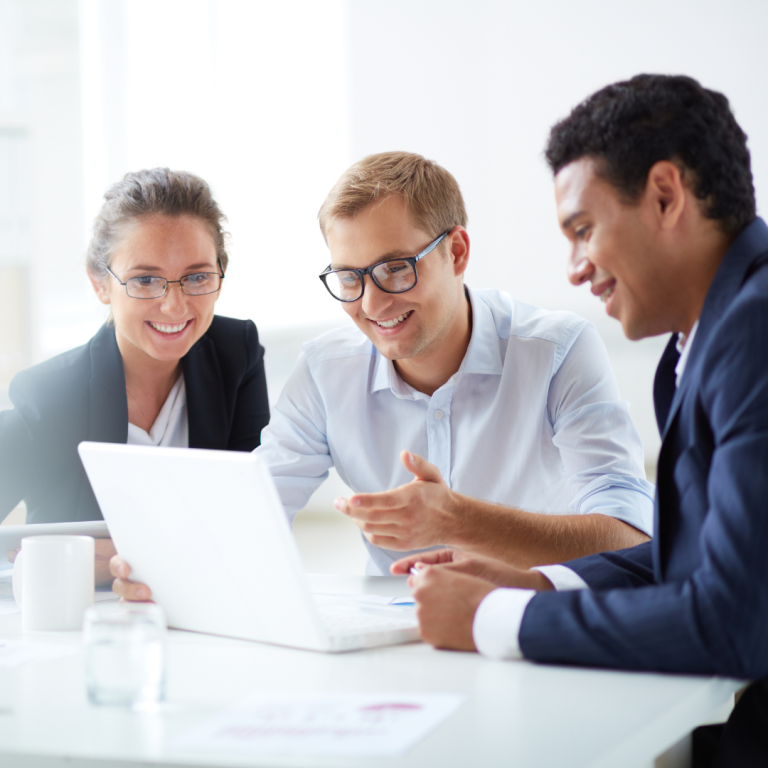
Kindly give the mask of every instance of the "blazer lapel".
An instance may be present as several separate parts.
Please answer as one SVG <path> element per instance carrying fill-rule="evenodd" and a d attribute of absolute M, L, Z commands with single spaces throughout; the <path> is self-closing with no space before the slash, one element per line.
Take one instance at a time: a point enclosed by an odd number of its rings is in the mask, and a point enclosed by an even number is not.
<path fill-rule="evenodd" d="M 124 372 L 122 360 L 116 341 L 114 327 L 104 324 L 90 343 L 90 361 L 91 367 L 88 429 L 86 433 L 89 440 L 97 442 L 116 443 L 127 443 L 128 414 Z M 91 486 L 83 468 L 77 512 L 78 520 L 97 520 L 102 516 Z"/>
<path fill-rule="evenodd" d="M 128 413 L 125 380 L 122 358 L 116 341 L 114 327 L 105 324 L 98 332 L 91 343 L 90 417 L 88 433 L 89 439 L 97 442 L 126 443 L 128 431 Z"/>
<path fill-rule="evenodd" d="M 738 235 L 727 251 L 718 269 L 705 301 L 697 329 L 681 381 L 674 395 L 661 435 L 663 441 L 677 413 L 691 382 L 698 379 L 697 369 L 701 350 L 705 347 L 710 333 L 754 268 L 765 260 L 768 247 L 768 228 L 761 218 L 757 218 Z M 663 356 L 659 369 L 664 361 Z"/>
<path fill-rule="evenodd" d="M 210 338 L 204 335 L 182 360 L 185 383 L 189 429 L 189 446 L 193 448 L 226 449 L 229 435 L 225 393 L 221 371 L 215 346 Z"/>

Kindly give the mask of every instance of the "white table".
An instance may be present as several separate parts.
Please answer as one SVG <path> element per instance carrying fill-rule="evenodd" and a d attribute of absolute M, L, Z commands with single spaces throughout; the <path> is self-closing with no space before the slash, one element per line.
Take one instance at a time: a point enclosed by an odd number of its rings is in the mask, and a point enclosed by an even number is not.
<path fill-rule="evenodd" d="M 486 660 L 476 654 L 437 651 L 421 643 L 336 655 L 320 654 L 173 630 L 169 640 L 168 702 L 156 713 L 149 714 L 89 705 L 84 691 L 81 654 L 0 670 L 0 765 L 4 768 L 26 768 L 161 765 L 188 766 L 286 766 L 427 768 L 431 766 L 528 766 L 562 768 L 648 768 L 656 757 L 730 700 L 742 683 L 717 678 L 615 672 Z M 442 692 L 463 694 L 467 699 L 461 709 L 403 758 L 392 760 L 307 759 L 179 753 L 167 748 L 169 740 L 254 691 L 335 692 Z M 313 576 L 315 591 L 407 594 L 404 580 L 394 578 Z M 0 640 L 22 637 L 39 642 L 80 645 L 80 633 L 22 633 L 19 614 L 0 616 Z"/>

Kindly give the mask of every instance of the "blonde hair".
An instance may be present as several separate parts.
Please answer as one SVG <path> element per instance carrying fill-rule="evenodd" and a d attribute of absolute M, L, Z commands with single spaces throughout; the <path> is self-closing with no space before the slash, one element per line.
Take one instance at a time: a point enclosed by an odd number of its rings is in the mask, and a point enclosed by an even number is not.
<path fill-rule="evenodd" d="M 401 195 L 415 223 L 428 234 L 434 237 L 458 225 L 466 226 L 467 216 L 459 185 L 451 174 L 439 165 L 417 154 L 402 152 L 386 152 L 368 156 L 351 166 L 334 185 L 320 209 L 318 218 L 323 237 L 327 240 L 327 229 L 335 218 L 353 218 L 370 205 L 377 202 L 382 202 L 392 195 Z"/>
<path fill-rule="evenodd" d="M 227 233 L 222 229 L 226 218 L 214 199 L 207 183 L 199 177 L 187 172 L 170 170 L 166 167 L 129 173 L 107 190 L 102 207 L 94 222 L 93 233 L 86 255 L 86 267 L 95 278 L 104 278 L 114 252 L 124 235 L 126 226 L 147 215 L 162 214 L 169 216 L 191 216 L 205 223 L 211 235 L 222 268 L 225 272 L 229 261 L 226 246 Z"/>

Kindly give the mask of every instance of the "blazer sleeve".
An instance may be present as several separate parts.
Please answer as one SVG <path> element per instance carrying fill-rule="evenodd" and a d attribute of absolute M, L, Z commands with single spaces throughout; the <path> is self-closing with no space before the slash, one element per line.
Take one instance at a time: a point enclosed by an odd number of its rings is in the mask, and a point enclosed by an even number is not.
<path fill-rule="evenodd" d="M 27 490 L 34 477 L 35 466 L 32 437 L 20 412 L 16 409 L 0 411 L 0 520 L 4 519 L 24 497 Z M 5 555 L 1 552 L 0 557 Z"/>
<path fill-rule="evenodd" d="M 673 467 L 678 501 L 689 513 L 688 526 L 669 546 L 696 547 L 697 559 L 688 576 L 667 583 L 624 589 L 537 594 L 527 605 L 518 638 L 524 655 L 532 660 L 634 669 L 722 675 L 753 680 L 768 675 L 768 415 L 768 369 L 765 353 L 768 343 L 768 292 L 762 280 L 750 297 L 727 313 L 709 339 L 694 387 L 685 397 L 696 397 L 695 423 L 686 423 L 685 429 L 697 429 L 697 443 L 709 442 L 712 448 L 709 471 L 699 478 L 683 452 Z M 691 521 L 696 514 L 702 514 L 699 527 Z"/>
<path fill-rule="evenodd" d="M 614 552 L 606 552 L 588 556 L 571 561 L 565 564 L 582 578 L 592 590 L 621 587 L 634 587 L 647 586 L 655 583 L 653 565 L 653 543 L 649 541 L 634 547 Z"/>
<path fill-rule="evenodd" d="M 231 432 L 229 438 L 228 450 L 251 451 L 260 445 L 260 438 L 263 428 L 269 423 L 270 413 L 264 362 L 264 348 L 260 345 L 256 325 L 250 320 L 245 322 L 245 343 L 247 354 L 247 366 L 237 391 Z"/>

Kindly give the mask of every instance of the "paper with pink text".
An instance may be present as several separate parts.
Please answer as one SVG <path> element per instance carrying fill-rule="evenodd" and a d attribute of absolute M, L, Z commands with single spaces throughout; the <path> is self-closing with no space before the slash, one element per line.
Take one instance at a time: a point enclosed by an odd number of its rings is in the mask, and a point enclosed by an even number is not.
<path fill-rule="evenodd" d="M 347 757 L 391 757 L 403 755 L 453 714 L 463 704 L 464 696 L 448 694 L 327 694 L 258 693 L 196 727 L 170 744 L 171 749 L 184 751 L 229 752 L 258 754 Z"/>

